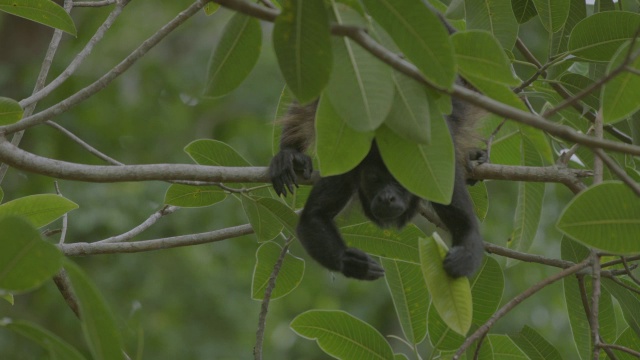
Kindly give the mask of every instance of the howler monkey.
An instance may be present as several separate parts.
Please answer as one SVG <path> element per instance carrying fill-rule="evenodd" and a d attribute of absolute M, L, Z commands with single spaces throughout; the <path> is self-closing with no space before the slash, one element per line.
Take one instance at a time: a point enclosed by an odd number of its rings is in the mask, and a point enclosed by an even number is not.
<path fill-rule="evenodd" d="M 353 169 L 343 174 L 320 178 L 314 185 L 299 219 L 297 234 L 303 246 L 312 257 L 326 268 L 343 273 L 345 276 L 363 280 L 374 280 L 384 275 L 384 269 L 367 254 L 361 250 L 347 247 L 336 226 L 333 219 L 357 193 L 365 215 L 380 227 L 403 227 L 417 213 L 421 199 L 407 190 L 396 181 L 385 165 L 374 140 L 366 157 Z M 451 233 L 452 246 L 444 260 L 444 268 L 451 277 L 469 276 L 477 270 L 483 258 L 483 241 L 470 197 L 466 187 L 466 162 L 473 143 L 470 132 L 478 115 L 471 106 L 454 99 L 452 114 L 446 118 L 456 147 L 455 181 L 451 203 L 447 205 L 432 203 L 433 208 Z M 314 122 L 317 102 L 306 106 L 292 105 L 284 119 L 279 153 L 272 159 L 269 172 L 274 188 L 278 195 L 285 195 L 297 186 L 296 173 L 308 179 L 312 171 L 312 160 L 305 152 L 315 139 Z"/>

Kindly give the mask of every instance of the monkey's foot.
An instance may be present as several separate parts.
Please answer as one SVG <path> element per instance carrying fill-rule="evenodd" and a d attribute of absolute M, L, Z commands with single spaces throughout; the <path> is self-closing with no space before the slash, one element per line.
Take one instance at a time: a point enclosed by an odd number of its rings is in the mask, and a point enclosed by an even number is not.
<path fill-rule="evenodd" d="M 444 259 L 443 266 L 448 275 L 454 278 L 465 276 L 470 276 L 474 274 L 482 263 L 483 255 L 483 249 L 476 249 L 463 246 L 452 246 Z"/>
<path fill-rule="evenodd" d="M 347 248 L 342 257 L 342 272 L 346 277 L 350 277 L 362 280 L 376 280 L 384 275 L 384 269 L 370 256 L 361 250 L 354 248 Z"/>
<path fill-rule="evenodd" d="M 294 186 L 298 188 L 297 177 L 296 173 L 302 174 L 304 179 L 310 179 L 313 169 L 312 160 L 308 155 L 293 149 L 282 149 L 279 153 L 275 155 L 271 162 L 269 169 L 271 181 L 277 194 L 287 196 L 287 191 L 293 195 L 294 190 Z"/>
<path fill-rule="evenodd" d="M 482 164 L 489 162 L 489 159 L 487 150 L 481 149 L 473 149 L 469 151 L 467 160 L 465 163 L 467 174 L 472 174 L 473 168 Z M 479 181 L 475 179 L 467 178 L 467 185 L 474 185 Z"/>

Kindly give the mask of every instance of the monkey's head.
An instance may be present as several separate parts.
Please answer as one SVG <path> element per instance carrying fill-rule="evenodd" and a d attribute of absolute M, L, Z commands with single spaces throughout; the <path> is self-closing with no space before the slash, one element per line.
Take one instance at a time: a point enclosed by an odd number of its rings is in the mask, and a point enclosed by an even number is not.
<path fill-rule="evenodd" d="M 403 227 L 415 214 L 418 208 L 419 198 L 411 193 L 398 183 L 388 170 L 383 166 L 378 166 L 374 168 L 364 166 L 361 170 L 358 190 L 359 196 L 365 215 L 375 223 L 382 227 L 395 226 L 399 228 Z"/>

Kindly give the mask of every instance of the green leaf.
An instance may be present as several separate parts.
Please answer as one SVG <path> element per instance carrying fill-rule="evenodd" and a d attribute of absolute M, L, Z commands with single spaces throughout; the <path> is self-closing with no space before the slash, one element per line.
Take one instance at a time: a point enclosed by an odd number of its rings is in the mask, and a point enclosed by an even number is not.
<path fill-rule="evenodd" d="M 535 6 L 533 0 L 511 0 L 513 11 L 515 16 L 518 23 L 521 24 L 525 23 L 537 15 L 536 7 Z"/>
<path fill-rule="evenodd" d="M 465 337 L 455 332 L 450 328 L 447 325 L 439 314 L 432 301 L 429 307 L 427 320 L 429 339 L 432 345 L 440 351 L 453 351 L 458 349 L 463 344 Z"/>
<path fill-rule="evenodd" d="M 585 0 L 570 0 L 570 7 L 567 19 L 561 30 L 553 34 L 552 40 L 552 44 L 550 44 L 550 55 L 555 55 L 567 51 L 567 45 L 572 31 L 577 23 L 587 17 Z M 549 70 L 553 71 L 553 68 Z"/>
<path fill-rule="evenodd" d="M 506 85 L 516 86 L 520 83 L 518 79 L 514 77 L 512 73 L 509 60 L 500 45 L 492 35 L 485 31 L 475 31 L 456 32 L 452 37 L 452 42 L 454 46 L 456 59 L 462 76 L 480 90 L 489 96 L 501 101 L 510 100 L 510 104 L 521 107 L 521 103 Z"/>
<path fill-rule="evenodd" d="M 418 248 L 417 239 L 425 234 L 414 225 L 408 225 L 400 231 L 396 231 L 385 229 L 381 229 L 370 222 L 367 222 L 341 227 L 340 231 L 347 246 L 359 248 L 368 253 L 386 258 L 419 264 Z"/>
<path fill-rule="evenodd" d="M 5 125 L 12 124 L 18 121 L 22 118 L 23 114 L 23 110 L 17 101 L 9 98 L 4 97 L 0 97 L 0 125 Z"/>
<path fill-rule="evenodd" d="M 575 95 L 595 82 L 593 80 L 585 76 L 573 73 L 565 73 L 559 80 L 560 82 L 571 95 Z M 590 107 L 595 110 L 599 110 L 600 105 L 599 94 L 596 92 L 592 92 L 580 100 Z"/>
<path fill-rule="evenodd" d="M 225 95 L 239 86 L 246 78 L 254 67 L 259 57 L 261 51 L 262 37 L 261 25 L 257 19 L 237 12 L 225 27 L 221 38 L 211 58 L 208 69 L 207 82 L 204 92 L 204 96 L 217 97 Z"/>
<path fill-rule="evenodd" d="M 227 196 L 226 192 L 217 186 L 194 186 L 179 184 L 172 184 L 167 190 L 165 197 L 164 204 L 183 207 L 202 207 L 209 206 L 224 200 Z"/>
<path fill-rule="evenodd" d="M 106 302 L 95 285 L 81 269 L 77 265 L 66 259 L 64 266 L 71 281 L 73 289 L 79 304 L 81 323 L 84 335 L 92 354 L 94 360 L 110 360 L 123 359 L 123 344 L 120 335 L 120 330 L 117 325 L 115 319 Z"/>
<path fill-rule="evenodd" d="M 627 71 L 624 71 L 618 75 L 604 85 L 601 96 L 602 104 L 602 115 L 605 123 L 612 123 L 630 116 L 640 108 L 640 101 L 638 101 L 638 94 L 640 94 L 640 76 Z M 629 51 L 629 43 L 620 47 L 607 67 L 607 75 L 622 64 Z M 640 72 L 640 57 L 637 57 L 633 62 L 627 66 Z M 640 41 L 636 41 L 633 52 L 640 50 Z"/>
<path fill-rule="evenodd" d="M 358 45 L 346 37 L 334 37 L 332 41 L 333 47 L 333 71 L 323 96 L 328 98 L 339 116 L 353 129 L 360 132 L 373 131 L 382 124 L 391 107 L 394 89 L 392 81 L 392 73 L 388 66 Z M 333 8 L 336 20 L 339 24 L 352 23 L 360 23 L 365 21 L 354 10 L 341 6 Z"/>
<path fill-rule="evenodd" d="M 427 318 L 429 294 L 419 265 L 412 263 L 382 258 L 381 262 L 385 270 L 385 278 L 389 291 L 392 296 L 393 303 L 405 337 L 410 343 L 417 344 L 421 342 L 426 335 L 427 325 Z"/>
<path fill-rule="evenodd" d="M 640 252 L 640 245 L 636 235 L 640 233 L 640 203 L 633 191 L 621 182 L 606 182 L 598 185 L 593 186 L 577 195 L 565 208 L 556 225 L 559 230 L 571 237 L 587 245 L 609 252 L 617 254 L 636 253 Z"/>
<path fill-rule="evenodd" d="M 519 185 L 517 206 L 514 218 L 514 228 L 509 241 L 508 247 L 514 250 L 522 252 L 528 251 L 536 235 L 542 212 L 542 205 L 544 197 L 545 184 L 534 182 L 520 182 Z M 543 165 L 542 158 L 533 145 L 526 137 L 521 137 L 522 140 L 520 152 L 522 161 L 522 165 L 535 167 L 539 167 Z M 511 265 L 515 260 L 509 259 L 508 263 Z"/>
<path fill-rule="evenodd" d="M 256 253 L 256 263 L 252 279 L 252 298 L 255 300 L 262 300 L 267 286 L 275 265 L 280 256 L 282 249 L 277 243 L 271 242 L 264 242 L 258 249 Z M 304 260 L 293 256 L 287 252 L 277 277 L 277 285 L 273 290 L 271 296 L 272 300 L 285 296 L 296 288 L 301 282 L 304 274 L 305 264 Z"/>
<path fill-rule="evenodd" d="M 632 349 L 640 349 L 640 337 L 630 328 L 626 328 L 618 338 L 614 344 L 619 345 Z M 620 352 L 615 352 L 619 360 L 632 360 L 637 359 L 632 355 Z"/>
<path fill-rule="evenodd" d="M 2 201 L 4 197 L 4 193 L 1 187 L 0 188 L 0 202 Z"/>
<path fill-rule="evenodd" d="M 576 56 L 587 60 L 596 61 L 608 61 L 622 44 L 633 37 L 637 29 L 640 25 L 640 14 L 618 11 L 596 13 L 588 17 L 576 24 L 569 39 L 568 46 L 568 51 Z"/>
<path fill-rule="evenodd" d="M 0 216 L 15 215 L 23 217 L 30 221 L 34 226 L 39 228 L 52 222 L 72 210 L 78 208 L 77 204 L 61 196 L 53 194 L 40 194 L 27 196 L 10 201 L 4 204 L 0 205 Z"/>
<path fill-rule="evenodd" d="M 0 294 L 0 298 L 1 298 L 8 302 L 9 304 L 14 305 L 15 301 L 13 294 Z"/>
<path fill-rule="evenodd" d="M 581 359 L 591 359 L 592 357 L 591 337 L 589 323 L 583 307 L 580 289 L 577 281 L 575 277 L 563 279 L 564 293 L 570 325 L 573 337 Z"/>
<path fill-rule="evenodd" d="M 396 180 L 412 193 L 422 198 L 443 204 L 449 204 L 453 189 L 453 181 L 455 169 L 453 144 L 444 117 L 431 119 L 432 140 L 430 144 L 419 144 L 410 142 L 400 137 L 383 125 L 376 133 L 376 140 L 385 164 Z"/>
<path fill-rule="evenodd" d="M 467 24 L 467 29 L 486 30 L 493 34 L 503 47 L 508 50 L 512 49 L 516 40 L 519 26 L 511 6 L 511 1 L 507 0 L 465 0 L 465 8 Z"/>
<path fill-rule="evenodd" d="M 562 357 L 556 348 L 542 336 L 532 328 L 526 325 L 522 329 L 519 334 L 509 335 L 509 336 L 514 343 L 521 349 L 522 349 L 529 359 L 534 360 L 562 360 Z"/>
<path fill-rule="evenodd" d="M 332 55 L 329 21 L 323 0 L 284 0 L 282 12 L 276 19 L 273 31 L 273 42 L 279 66 L 288 86 L 295 95 L 299 102 L 304 104 L 316 99 L 327 84 L 331 73 Z"/>
<path fill-rule="evenodd" d="M 446 249 L 443 242 L 435 232 L 433 237 L 419 239 L 419 251 L 423 275 L 432 298 L 432 302 L 441 317 L 448 327 L 460 335 L 465 335 L 468 331 L 471 325 L 472 319 L 472 307 L 471 292 L 469 281 L 466 277 L 462 277 L 455 279 L 448 276 L 443 267 L 443 260 L 446 253 Z"/>
<path fill-rule="evenodd" d="M 192 142 L 185 147 L 184 150 L 197 164 L 213 166 L 250 166 L 250 163 L 240 155 L 230 146 L 220 141 L 207 139 L 200 139 Z"/>
<path fill-rule="evenodd" d="M 439 86 L 447 89 L 451 87 L 455 79 L 455 63 L 451 46 L 448 36 L 448 32 L 436 15 L 429 10 L 420 0 L 363 0 L 369 13 L 386 31 L 393 39 L 402 52 L 423 74 L 429 80 Z"/>
<path fill-rule="evenodd" d="M 478 182 L 472 186 L 468 187 L 468 190 L 474 205 L 474 212 L 481 222 L 483 222 L 488 212 L 489 202 L 488 197 L 488 193 L 486 185 L 484 182 Z"/>
<path fill-rule="evenodd" d="M 257 204 L 261 207 L 281 223 L 288 232 L 293 235 L 297 233 L 295 231 L 298 220 L 298 216 L 288 206 L 281 202 L 272 198 L 261 198 L 257 200 Z"/>
<path fill-rule="evenodd" d="M 634 283 L 625 279 L 620 279 L 620 280 L 627 288 L 623 287 L 606 278 L 602 278 L 602 284 L 603 288 L 610 292 L 616 299 L 620 305 L 626 321 L 636 334 L 636 335 L 640 337 L 640 299 L 636 293 L 634 293 L 627 289 L 630 288 L 638 290 L 638 286 Z"/>
<path fill-rule="evenodd" d="M 259 242 L 272 240 L 282 231 L 283 225 L 268 211 L 262 206 L 258 205 L 257 199 L 247 196 L 242 196 L 241 199 L 243 208 L 254 230 Z"/>
<path fill-rule="evenodd" d="M 59 250 L 53 245 L 41 239 L 39 232 L 28 222 L 22 218 L 11 216 L 0 217 L 0 232 L 2 236 L 0 242 L 0 289 L 13 292 L 24 291 L 37 287 L 50 278 L 62 267 L 62 256 Z"/>
<path fill-rule="evenodd" d="M 50 0 L 0 0 L 0 10 L 32 21 L 64 31 L 72 35 L 76 36 L 76 29 L 72 19 L 66 11 L 62 7 Z"/>
<path fill-rule="evenodd" d="M 431 133 L 430 118 L 442 116 L 435 100 L 428 96 L 424 86 L 412 79 L 398 72 L 393 72 L 393 79 L 395 87 L 395 97 L 390 112 L 385 120 L 385 124 L 398 135 L 406 139 L 419 143 L 429 143 L 431 138 Z"/>
<path fill-rule="evenodd" d="M 316 340 L 319 346 L 328 354 L 336 358 L 347 360 L 378 359 L 394 359 L 393 351 L 382 335 L 370 325 L 345 312 L 326 310 L 310 310 L 296 317 L 291 323 L 291 328 L 299 335 L 308 339 Z"/>
<path fill-rule="evenodd" d="M 480 350 L 478 359 L 483 359 L 517 360 L 528 359 L 528 358 L 516 344 L 506 335 L 488 334 Z"/>
<path fill-rule="evenodd" d="M 358 132 L 352 129 L 336 111 L 332 104 L 326 96 L 322 96 L 316 114 L 316 150 L 318 158 L 319 169 L 323 177 L 345 173 L 354 168 L 363 160 L 370 150 L 373 137 L 373 132 Z"/>
<path fill-rule="evenodd" d="M 23 320 L 13 321 L 9 319 L 0 320 L 0 325 L 31 340 L 47 351 L 49 355 L 52 359 L 79 360 L 86 359 L 80 352 L 64 340 L 48 330 L 37 325 Z"/>
<path fill-rule="evenodd" d="M 550 33 L 555 33 L 562 29 L 566 21 L 569 14 L 570 4 L 570 0 L 533 0 L 536 9 L 542 23 L 546 30 Z"/>
<path fill-rule="evenodd" d="M 473 323 L 479 325 L 484 324 L 497 310 L 501 302 L 505 287 L 505 281 L 503 272 L 500 266 L 496 260 L 489 256 L 485 256 L 485 260 L 475 276 L 470 281 L 472 300 L 473 298 Z"/>
<path fill-rule="evenodd" d="M 203 9 L 206 15 L 209 16 L 215 13 L 220 7 L 220 5 L 216 3 L 210 2 L 205 5 L 204 9 Z"/>

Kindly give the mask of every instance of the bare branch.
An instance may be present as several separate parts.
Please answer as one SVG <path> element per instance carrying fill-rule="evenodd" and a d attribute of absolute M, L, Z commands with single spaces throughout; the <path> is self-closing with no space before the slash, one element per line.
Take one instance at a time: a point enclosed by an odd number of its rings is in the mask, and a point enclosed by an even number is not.
<path fill-rule="evenodd" d="M 95 242 L 96 243 L 115 243 L 128 241 L 132 239 L 136 236 L 143 232 L 157 222 L 160 218 L 170 214 L 178 210 L 179 207 L 167 205 L 160 210 L 152 214 L 149 218 L 139 225 L 129 231 L 117 236 L 112 237 L 102 240 Z"/>
<path fill-rule="evenodd" d="M 591 329 L 591 333 L 593 346 L 593 359 L 598 360 L 600 351 L 600 342 L 601 340 L 599 332 L 599 307 L 601 291 L 600 274 L 601 267 L 600 266 L 600 257 L 596 250 L 591 250 L 592 282 L 592 291 L 591 310 L 588 317 Z"/>
<path fill-rule="evenodd" d="M 79 304 L 75 295 L 72 290 L 70 281 L 66 272 L 66 270 L 62 269 L 53 278 L 55 284 L 67 304 L 77 317 L 80 318 Z"/>
<path fill-rule="evenodd" d="M 124 164 L 112 158 L 96 149 L 74 134 L 70 131 L 60 125 L 56 123 L 48 120 L 45 124 L 59 131 L 65 135 L 85 149 L 90 153 L 109 164 L 116 165 L 124 165 Z"/>

